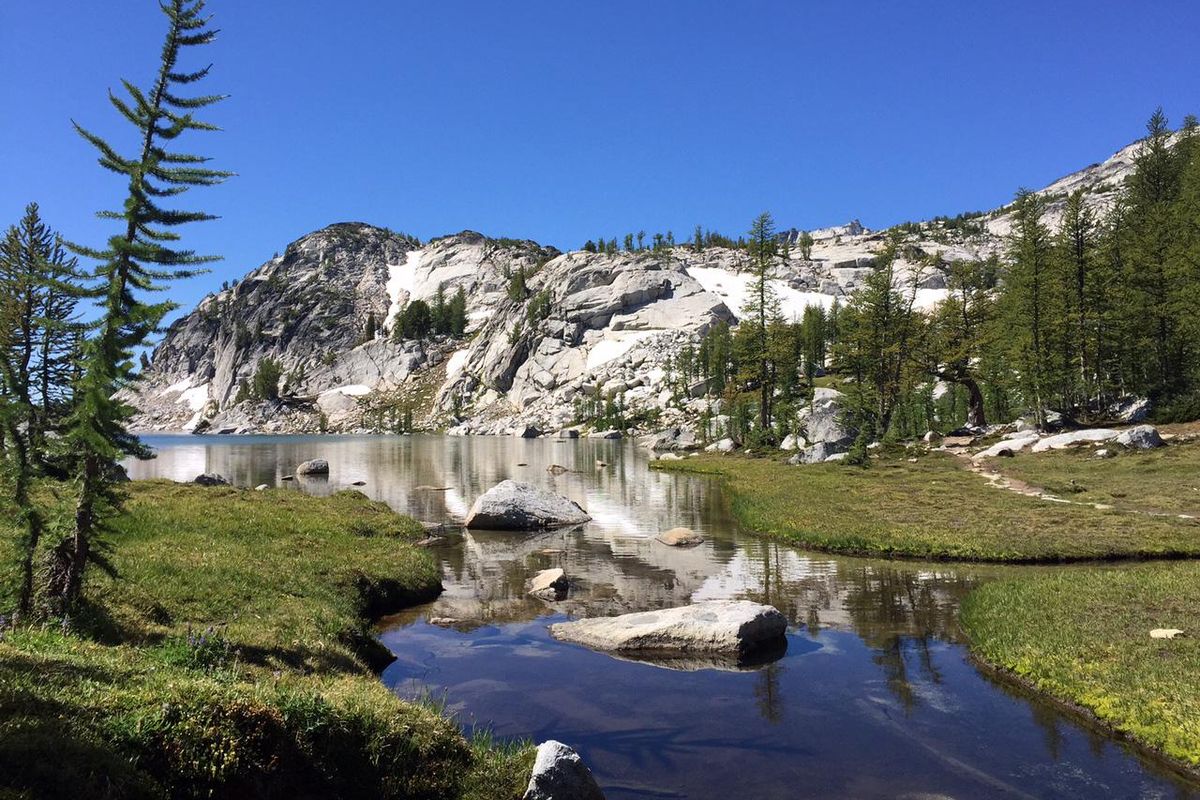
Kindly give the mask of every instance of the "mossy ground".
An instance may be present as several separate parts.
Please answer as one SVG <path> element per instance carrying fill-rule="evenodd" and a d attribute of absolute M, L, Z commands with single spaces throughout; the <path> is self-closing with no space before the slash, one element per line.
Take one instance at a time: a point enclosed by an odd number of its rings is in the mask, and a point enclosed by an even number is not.
<path fill-rule="evenodd" d="M 68 623 L 8 630 L 0 641 L 0 797 L 305 797 L 486 798 L 520 797 L 531 761 L 531 748 L 465 740 L 456 725 L 432 708 L 401 702 L 381 684 L 372 670 L 384 657 L 367 627 L 372 615 L 435 595 L 440 581 L 435 561 L 410 542 L 421 535 L 419 525 L 352 491 L 321 499 L 286 490 L 255 492 L 224 487 L 205 488 L 159 483 L 132 483 L 128 505 L 109 538 L 112 575 L 96 568 L 89 576 L 87 609 Z"/>
<path fill-rule="evenodd" d="M 905 455 L 881 456 L 867 470 L 835 463 L 795 467 L 774 459 L 704 454 L 678 461 L 654 461 L 656 468 L 716 476 L 726 481 L 735 515 L 749 529 L 814 549 L 860 555 L 1027 563 L 1132 558 L 1200 557 L 1200 525 L 1194 520 L 1123 513 L 1084 506 L 1053 503 L 988 486 L 981 478 L 964 469 L 960 459 L 934 452 L 911 463 Z"/>

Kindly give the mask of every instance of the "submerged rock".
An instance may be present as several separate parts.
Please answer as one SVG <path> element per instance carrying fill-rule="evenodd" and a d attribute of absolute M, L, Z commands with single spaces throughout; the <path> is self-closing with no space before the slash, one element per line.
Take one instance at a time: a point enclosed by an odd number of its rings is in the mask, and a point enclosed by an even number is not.
<path fill-rule="evenodd" d="M 500 530 L 532 530 L 579 524 L 589 521 L 591 517 L 574 501 L 527 484 L 511 480 L 505 480 L 476 499 L 465 521 L 467 529 Z"/>
<path fill-rule="evenodd" d="M 318 458 L 305 461 L 298 465 L 295 471 L 296 476 L 321 475 L 328 475 L 330 471 L 329 463 L 324 459 Z"/>
<path fill-rule="evenodd" d="M 551 568 L 540 571 L 529 582 L 529 594 L 541 598 L 555 600 L 565 597 L 569 584 L 562 568 Z"/>
<path fill-rule="evenodd" d="M 530 781 L 522 800 L 604 800 L 604 796 L 587 766 L 573 749 L 558 741 L 548 740 L 538 746 Z"/>
<path fill-rule="evenodd" d="M 690 529 L 683 527 L 677 527 L 659 534 L 655 539 L 661 543 L 670 546 L 682 547 L 693 546 L 701 544 L 704 540 L 702 536 Z"/>
<path fill-rule="evenodd" d="M 573 642 L 598 650 L 622 653 L 678 653 L 701 652 L 746 653 L 766 644 L 775 642 L 784 636 L 787 624 L 783 615 L 773 607 L 746 601 L 709 601 L 676 608 L 628 614 L 607 618 L 584 619 L 550 626 L 550 632 L 556 639 Z"/>

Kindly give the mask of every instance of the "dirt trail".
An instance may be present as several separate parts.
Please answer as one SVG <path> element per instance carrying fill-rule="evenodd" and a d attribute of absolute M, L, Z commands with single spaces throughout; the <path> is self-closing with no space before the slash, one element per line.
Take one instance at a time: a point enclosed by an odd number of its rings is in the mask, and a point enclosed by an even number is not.
<path fill-rule="evenodd" d="M 975 461 L 967 448 L 949 448 L 945 451 L 956 456 L 967 471 L 979 476 L 992 487 L 1055 503 L 1090 507 L 1099 510 L 1115 511 L 1119 513 L 1164 517 L 1174 517 L 1186 520 L 1196 520 L 1195 516 L 1184 514 L 1128 508 L 1119 508 L 1110 504 L 1069 500 L 1053 494 L 1045 489 L 1005 475 L 989 468 L 981 461 Z"/>

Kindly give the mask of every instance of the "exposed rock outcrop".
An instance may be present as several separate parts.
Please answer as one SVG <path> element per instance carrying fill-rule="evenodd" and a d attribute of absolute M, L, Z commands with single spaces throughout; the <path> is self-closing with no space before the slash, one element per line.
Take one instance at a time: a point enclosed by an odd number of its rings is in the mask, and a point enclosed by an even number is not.
<path fill-rule="evenodd" d="M 123 396 L 141 411 L 133 423 L 137 430 L 184 430 L 214 433 L 392 431 L 400 428 L 447 429 L 456 434 L 532 434 L 589 426 L 610 402 L 635 411 L 642 431 L 678 431 L 651 445 L 656 450 L 690 449 L 730 433 L 698 430 L 699 419 L 720 416 L 718 399 L 705 397 L 704 383 L 678 379 L 678 357 L 715 323 L 736 323 L 751 282 L 745 252 L 734 248 L 681 246 L 620 253 L 561 252 L 530 241 L 491 238 L 468 231 L 422 243 L 413 237 L 362 223 L 339 223 L 302 237 L 240 280 L 205 298 L 193 312 L 175 321 L 155 352 L 143 382 Z M 986 214 L 931 221 L 890 231 L 872 231 L 857 223 L 811 231 L 812 249 L 779 257 L 772 285 L 786 318 L 798 318 L 807 305 L 826 305 L 855 291 L 876 266 L 877 253 L 896 235 L 902 240 L 895 266 L 900 281 L 920 278 L 915 304 L 926 309 L 946 295 L 941 277 L 920 272 L 933 256 L 945 262 L 983 258 L 999 252 L 1012 225 L 1010 206 Z M 1134 146 L 1044 188 L 1052 228 L 1067 191 L 1084 188 L 1089 206 L 1103 212 L 1132 164 Z M 433 304 L 465 292 L 467 336 L 431 335 L 399 342 L 393 336 L 398 315 L 418 300 Z M 838 415 L 829 413 L 830 396 L 821 389 L 807 418 L 806 447 L 821 445 L 828 455 L 844 452 L 852 435 Z M 269 358 L 280 367 L 275 386 L 255 386 L 254 375 Z M 1146 403 L 1134 402 L 1120 412 L 1131 423 L 1145 415 Z"/>

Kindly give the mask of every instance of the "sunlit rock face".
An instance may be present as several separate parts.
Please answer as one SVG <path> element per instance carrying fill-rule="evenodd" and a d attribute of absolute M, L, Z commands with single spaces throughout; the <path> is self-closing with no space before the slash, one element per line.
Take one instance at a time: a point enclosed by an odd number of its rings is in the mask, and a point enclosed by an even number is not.
<path fill-rule="evenodd" d="M 740 249 L 681 245 L 629 253 L 562 252 L 527 240 L 497 239 L 468 231 L 422 243 L 408 235 L 362 223 L 337 223 L 296 240 L 234 285 L 209 296 L 169 328 L 136 392 L 125 396 L 139 410 L 136 429 L 229 432 L 391 431 L 401 427 L 451 429 L 457 433 L 505 434 L 529 426 L 556 432 L 617 398 L 661 429 L 695 422 L 720 410 L 675 375 L 677 356 L 717 323 L 736 324 L 754 282 L 747 254 Z M 852 295 L 876 267 L 885 245 L 895 241 L 895 281 L 913 291 L 916 308 L 929 309 L 947 294 L 938 264 L 1001 254 L 1011 227 L 1011 207 L 989 212 L 871 231 L 859 222 L 807 232 L 784 231 L 770 284 L 785 319 L 798 319 L 809 305 L 827 307 Z M 1111 207 L 1136 155 L 1136 144 L 1040 190 L 1047 202 L 1047 224 L 1056 225 L 1069 192 L 1083 190 L 1087 205 L 1100 214 Z M 461 288 L 466 297 L 467 336 L 398 341 L 391 337 L 399 315 L 414 301 L 450 300 Z M 269 357 L 280 364 L 279 399 L 263 401 L 245 397 L 260 363 Z"/>

